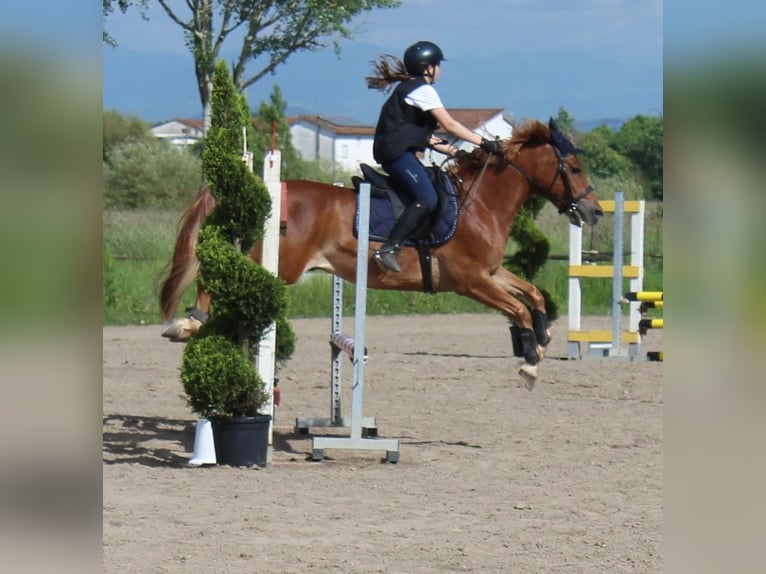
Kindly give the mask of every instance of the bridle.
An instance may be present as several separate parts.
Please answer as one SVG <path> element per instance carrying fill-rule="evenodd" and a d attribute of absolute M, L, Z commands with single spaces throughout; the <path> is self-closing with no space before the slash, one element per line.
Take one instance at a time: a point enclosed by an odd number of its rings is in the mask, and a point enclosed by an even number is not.
<path fill-rule="evenodd" d="M 535 178 L 529 174 L 516 163 L 508 160 L 508 164 L 528 180 L 537 191 L 557 207 L 560 214 L 566 214 L 571 221 L 579 226 L 581 222 L 581 218 L 577 210 L 578 203 L 587 195 L 594 190 L 590 184 L 583 192 L 576 196 L 574 195 L 568 170 L 564 161 L 564 157 L 555 145 L 551 145 L 557 159 L 558 165 L 556 172 L 549 186 L 545 186 Z M 552 193 L 552 189 L 560 176 L 567 196 L 566 200 L 561 198 Z"/>

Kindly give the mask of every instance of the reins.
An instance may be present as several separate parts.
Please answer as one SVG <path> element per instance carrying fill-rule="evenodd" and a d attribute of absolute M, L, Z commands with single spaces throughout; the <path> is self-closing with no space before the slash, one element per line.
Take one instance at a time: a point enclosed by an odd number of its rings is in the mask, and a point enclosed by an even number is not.
<path fill-rule="evenodd" d="M 537 189 L 537 191 L 557 207 L 561 214 L 570 214 L 575 212 L 578 204 L 586 195 L 592 191 L 592 186 L 589 185 L 583 192 L 575 197 L 569 179 L 566 175 L 567 170 L 564 158 L 556 147 L 551 146 L 557 158 L 558 166 L 550 185 L 546 187 L 535 178 L 527 173 L 523 168 L 513 161 L 509 160 L 508 164 L 512 167 Z M 551 191 L 556 182 L 559 177 L 561 177 L 564 188 L 568 196 L 568 200 L 564 200 L 552 193 Z"/>
<path fill-rule="evenodd" d="M 593 190 L 591 185 L 575 197 L 570 180 L 567 176 L 567 167 L 564 161 L 565 157 L 556 146 L 552 145 L 558 164 L 550 185 L 546 186 L 527 172 L 515 162 L 506 158 L 507 163 L 522 176 L 542 195 L 557 207 L 560 213 L 569 215 L 576 212 L 577 204 Z M 464 207 L 471 195 L 480 185 L 491 159 L 491 155 L 487 154 L 482 166 L 478 173 L 466 191 L 463 186 L 463 180 L 458 173 L 454 172 L 449 174 L 456 182 L 458 187 L 466 192 L 461 193 L 460 209 Z M 552 190 L 560 176 L 563 186 L 568 198 L 563 199 L 554 194 Z M 447 162 L 451 158 L 446 158 L 443 163 Z"/>
<path fill-rule="evenodd" d="M 471 185 L 465 193 L 461 193 L 459 208 L 462 210 L 469 198 L 472 192 L 479 187 L 490 160 L 490 154 L 488 154 L 481 169 L 478 176 L 473 180 Z M 454 187 L 464 190 L 463 185 L 463 180 L 458 173 L 452 172 L 453 173 L 447 172 L 450 177 L 458 184 Z M 446 158 L 445 163 L 449 160 L 453 158 Z"/>

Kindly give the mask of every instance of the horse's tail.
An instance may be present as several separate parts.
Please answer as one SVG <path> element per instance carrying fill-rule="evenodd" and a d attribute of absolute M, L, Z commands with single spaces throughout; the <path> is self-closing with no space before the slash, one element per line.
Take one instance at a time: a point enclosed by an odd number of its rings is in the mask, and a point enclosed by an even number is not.
<path fill-rule="evenodd" d="M 181 217 L 169 273 L 166 279 L 162 282 L 160 292 L 160 309 L 163 320 L 167 321 L 173 317 L 183 294 L 197 276 L 199 263 L 196 257 L 195 250 L 200 227 L 215 205 L 215 200 L 206 185 L 198 194 L 195 200 L 185 211 Z"/>

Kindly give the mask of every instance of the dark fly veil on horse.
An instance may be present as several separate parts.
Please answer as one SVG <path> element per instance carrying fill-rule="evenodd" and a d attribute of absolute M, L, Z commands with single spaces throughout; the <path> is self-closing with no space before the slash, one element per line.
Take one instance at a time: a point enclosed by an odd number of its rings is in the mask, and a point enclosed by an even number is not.
<path fill-rule="evenodd" d="M 568 169 L 566 163 L 566 158 L 585 153 L 584 149 L 576 147 L 559 129 L 554 119 L 550 117 L 548 142 L 551 146 L 557 159 L 557 169 L 551 183 L 547 186 L 524 170 L 517 162 L 509 161 L 508 164 L 526 178 L 534 189 L 558 208 L 560 214 L 566 214 L 572 224 L 581 228 L 583 221 L 582 214 L 578 205 L 585 197 L 593 192 L 592 186 L 589 185 L 577 195 L 574 191 L 571 182 L 571 176 L 567 175 Z M 552 191 L 559 179 L 567 195 L 563 198 Z"/>
<path fill-rule="evenodd" d="M 550 117 L 549 124 L 549 128 L 551 141 L 551 145 L 557 150 L 562 157 L 566 157 L 572 155 L 576 155 L 585 153 L 585 150 L 581 148 L 577 148 L 559 129 L 554 119 Z"/>

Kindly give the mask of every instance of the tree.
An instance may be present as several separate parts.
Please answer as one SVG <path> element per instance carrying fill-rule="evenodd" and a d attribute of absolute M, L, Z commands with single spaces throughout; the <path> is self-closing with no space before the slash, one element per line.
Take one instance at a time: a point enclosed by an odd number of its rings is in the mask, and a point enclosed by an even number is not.
<path fill-rule="evenodd" d="M 191 201 L 199 187 L 201 172 L 201 161 L 186 150 L 176 148 L 168 143 L 152 137 L 149 141 L 128 142 L 117 145 L 110 151 L 108 162 L 104 162 L 104 206 L 110 209 L 128 209 L 145 208 L 176 209 L 184 207 Z"/>
<path fill-rule="evenodd" d="M 157 139 L 150 133 L 150 129 L 148 124 L 136 116 L 125 116 L 114 110 L 106 110 L 103 115 L 103 160 L 108 161 L 111 152 L 116 146 L 131 143 L 148 143 Z"/>
<path fill-rule="evenodd" d="M 560 107 L 556 116 L 555 119 L 557 125 L 562 132 L 571 136 L 576 134 L 575 122 L 576 120 L 564 107 Z"/>
<path fill-rule="evenodd" d="M 580 136 L 578 143 L 588 151 L 581 157 L 583 165 L 590 177 L 606 178 L 630 172 L 632 168 L 631 162 L 617 151 L 613 147 L 616 136 L 615 132 L 609 126 L 601 125 Z"/>
<path fill-rule="evenodd" d="M 662 119 L 639 114 L 624 123 L 614 140 L 614 149 L 633 163 L 641 175 L 647 188 L 647 197 L 659 200 L 663 200 L 663 128 Z"/>
<path fill-rule="evenodd" d="M 283 98 L 280 87 L 275 83 L 270 99 L 270 103 L 261 102 L 255 121 L 258 126 L 254 131 L 250 147 L 254 152 L 254 172 L 263 174 L 263 160 L 265 151 L 271 149 L 272 143 L 271 137 L 273 124 L 276 123 L 276 147 L 281 151 L 281 174 L 283 179 L 290 179 L 297 178 L 301 170 L 302 161 L 291 142 L 290 128 L 285 117 L 287 103 Z"/>
<path fill-rule="evenodd" d="M 232 76 L 237 90 L 241 92 L 268 74 L 272 73 L 294 53 L 305 51 L 317 51 L 330 45 L 339 53 L 339 39 L 352 39 L 354 31 L 348 25 L 360 14 L 378 8 L 392 8 L 400 5 L 400 0 L 262 0 L 196 0 L 171 4 L 171 0 L 156 0 L 170 19 L 183 29 L 187 44 L 193 56 L 198 89 L 205 119 L 205 127 L 209 127 L 209 111 L 213 75 L 225 41 L 239 42 L 239 48 L 233 63 Z M 103 0 L 103 16 L 105 21 L 116 7 L 124 13 L 131 5 L 143 13 L 151 0 Z M 256 71 L 248 72 L 249 64 L 255 64 Z M 109 35 L 105 32 L 104 41 L 109 43 Z"/>

